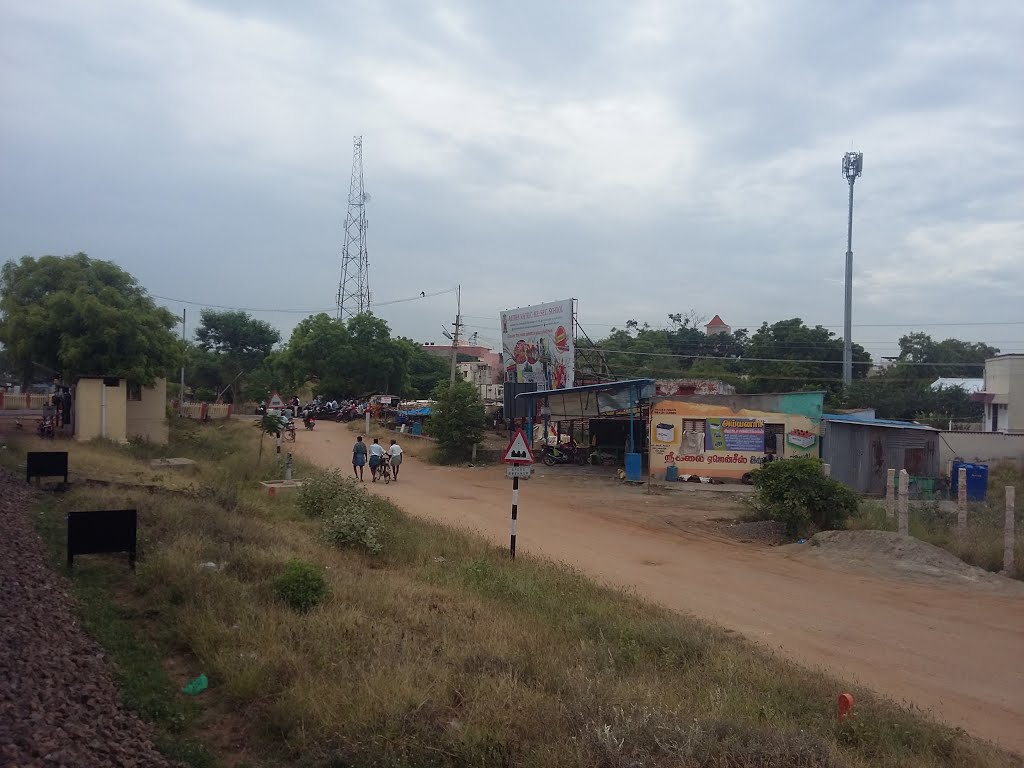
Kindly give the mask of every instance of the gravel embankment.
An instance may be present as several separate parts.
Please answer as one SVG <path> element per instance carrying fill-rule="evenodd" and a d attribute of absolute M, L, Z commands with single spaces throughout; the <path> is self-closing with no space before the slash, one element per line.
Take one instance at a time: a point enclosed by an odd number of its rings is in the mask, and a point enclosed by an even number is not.
<path fill-rule="evenodd" d="M 149 727 L 122 707 L 109 664 L 102 650 L 76 620 L 65 580 L 49 567 L 42 542 L 33 529 L 29 515 L 31 494 L 23 479 L 0 470 L 0 766 L 26 768 L 38 766 L 168 768 L 173 765 L 158 753 L 149 738 Z"/>

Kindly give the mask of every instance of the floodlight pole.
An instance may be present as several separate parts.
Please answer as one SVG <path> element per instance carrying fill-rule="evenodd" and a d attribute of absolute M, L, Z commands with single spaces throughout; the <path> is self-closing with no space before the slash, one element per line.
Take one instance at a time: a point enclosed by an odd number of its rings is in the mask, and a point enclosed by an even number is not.
<path fill-rule="evenodd" d="M 848 245 L 846 253 L 845 276 L 844 342 L 843 357 L 843 386 L 848 386 L 852 383 L 853 375 L 852 338 L 852 291 L 853 269 L 852 235 L 853 217 L 854 186 L 856 178 L 862 174 L 863 154 L 858 152 L 847 152 L 843 158 L 843 175 L 848 180 L 849 188 L 848 231 Z"/>

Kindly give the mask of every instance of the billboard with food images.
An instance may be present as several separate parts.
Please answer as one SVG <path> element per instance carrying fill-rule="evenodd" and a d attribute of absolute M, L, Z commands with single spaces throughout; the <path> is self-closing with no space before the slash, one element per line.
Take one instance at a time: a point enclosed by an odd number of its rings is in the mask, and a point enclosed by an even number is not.
<path fill-rule="evenodd" d="M 539 389 L 561 389 L 573 386 L 574 374 L 573 300 L 567 300 L 529 306 L 500 312 L 502 334 L 503 360 L 505 371 L 504 380 L 508 382 L 535 383 Z"/>

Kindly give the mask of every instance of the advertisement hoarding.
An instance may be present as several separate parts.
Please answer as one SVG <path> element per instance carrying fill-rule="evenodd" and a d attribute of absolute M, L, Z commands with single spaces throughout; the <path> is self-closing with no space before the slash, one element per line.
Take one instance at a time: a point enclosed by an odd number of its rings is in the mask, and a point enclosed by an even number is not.
<path fill-rule="evenodd" d="M 504 380 L 508 382 L 533 383 L 541 390 L 572 387 L 574 380 L 574 345 L 572 299 L 529 306 L 500 313 L 502 333 L 503 361 L 505 368 Z"/>
<path fill-rule="evenodd" d="M 735 407 L 739 404 L 726 397 L 722 403 L 701 402 L 683 397 L 658 399 L 651 407 L 649 428 L 650 474 L 655 480 L 665 480 L 669 468 L 674 466 L 676 477 L 693 476 L 739 480 L 764 463 L 769 451 L 777 459 L 805 456 L 817 456 L 820 437 L 820 416 L 807 414 L 818 414 L 823 400 L 822 393 L 794 393 L 764 397 L 778 401 L 777 410 L 769 410 L 773 404 L 765 403 L 766 409 Z"/>
<path fill-rule="evenodd" d="M 710 418 L 706 421 L 705 450 L 755 452 L 763 453 L 765 448 L 765 438 L 764 421 L 759 419 L 743 418 Z"/>

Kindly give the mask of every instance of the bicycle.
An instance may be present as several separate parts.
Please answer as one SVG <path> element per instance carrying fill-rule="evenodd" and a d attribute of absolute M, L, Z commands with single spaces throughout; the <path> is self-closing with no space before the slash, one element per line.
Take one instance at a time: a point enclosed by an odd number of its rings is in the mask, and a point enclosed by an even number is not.
<path fill-rule="evenodd" d="M 384 459 L 378 469 L 380 475 L 386 484 L 390 484 L 392 477 L 392 473 L 390 463 L 390 457 L 385 455 Z"/>

